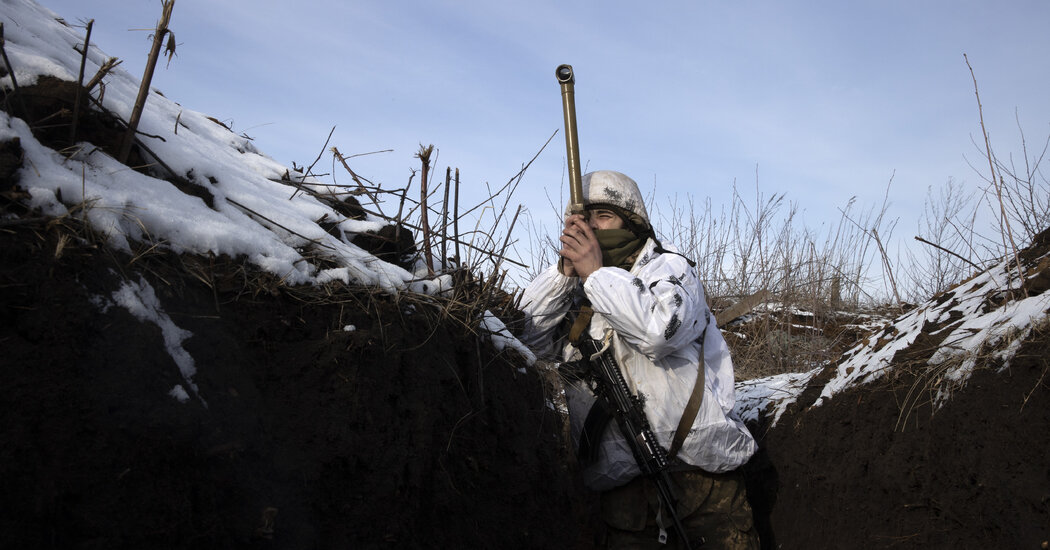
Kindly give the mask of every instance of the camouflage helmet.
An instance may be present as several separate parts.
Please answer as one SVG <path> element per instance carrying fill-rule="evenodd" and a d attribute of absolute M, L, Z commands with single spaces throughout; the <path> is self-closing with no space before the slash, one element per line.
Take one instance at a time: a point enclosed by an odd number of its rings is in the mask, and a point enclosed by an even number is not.
<path fill-rule="evenodd" d="M 589 209 L 604 207 L 608 207 L 619 214 L 637 234 L 649 233 L 651 226 L 643 198 L 635 181 L 620 172 L 605 170 L 599 170 L 584 175 L 582 179 L 583 201 L 585 207 Z M 567 206 L 566 217 L 570 213 Z"/>

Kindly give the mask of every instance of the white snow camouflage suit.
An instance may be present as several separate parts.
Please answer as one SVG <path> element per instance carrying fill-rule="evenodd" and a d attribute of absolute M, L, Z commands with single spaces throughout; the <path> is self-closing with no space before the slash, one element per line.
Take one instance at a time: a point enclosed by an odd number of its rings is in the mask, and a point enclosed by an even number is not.
<path fill-rule="evenodd" d="M 755 451 L 757 445 L 741 421 L 731 415 L 735 399 L 733 367 L 728 348 L 705 301 L 702 286 L 694 268 L 670 246 L 660 253 L 656 242 L 650 237 L 630 270 L 605 266 L 592 273 L 581 286 L 579 278 L 562 276 L 557 266 L 550 266 L 534 279 L 525 291 L 522 301 L 526 316 L 525 342 L 542 358 L 570 361 L 580 356 L 559 328 L 582 292 L 589 299 L 594 312 L 588 331 L 590 338 L 601 339 L 609 328 L 613 330 L 612 351 L 630 387 L 643 400 L 646 416 L 660 444 L 667 450 L 695 384 L 700 349 L 700 335 L 704 335 L 705 385 L 702 405 L 678 455 L 682 468 L 695 467 L 711 473 L 725 473 L 743 465 Z M 624 484 L 642 473 L 616 422 L 610 422 L 600 443 L 597 460 L 583 467 L 583 482 L 590 488 L 601 492 Z M 601 171 L 584 176 L 584 205 L 611 204 L 638 215 L 648 225 L 648 216 L 636 184 L 619 172 Z M 569 383 L 566 388 L 573 439 L 578 445 L 584 423 L 595 397 L 584 383 Z"/>

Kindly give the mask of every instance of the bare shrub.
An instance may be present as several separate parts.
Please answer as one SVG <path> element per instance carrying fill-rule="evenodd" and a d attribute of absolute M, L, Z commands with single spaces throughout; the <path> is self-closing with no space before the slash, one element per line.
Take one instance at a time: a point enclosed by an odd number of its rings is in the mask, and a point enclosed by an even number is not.
<path fill-rule="evenodd" d="M 698 213 L 692 199 L 671 198 L 666 207 L 660 204 L 654 205 L 655 221 L 659 233 L 678 245 L 686 255 L 695 259 L 713 309 L 721 310 L 742 298 L 763 290 L 771 292 L 779 303 L 788 306 L 799 306 L 812 311 L 832 311 L 845 307 L 856 308 L 875 299 L 866 289 L 870 286 L 869 273 L 872 240 L 870 233 L 885 226 L 885 203 L 880 211 L 854 212 L 855 201 L 851 200 L 842 211 L 838 223 L 819 233 L 802 225 L 797 218 L 797 204 L 786 202 L 784 194 L 765 195 L 756 187 L 754 201 L 750 206 L 734 185 L 733 197 L 729 206 L 715 213 L 708 198 Z"/>
<path fill-rule="evenodd" d="M 963 185 L 950 178 L 946 183 L 938 189 L 928 188 L 922 216 L 919 221 L 916 239 L 928 245 L 906 251 L 909 268 L 904 274 L 908 283 L 908 299 L 916 302 L 924 300 L 945 290 L 964 278 L 976 265 L 976 252 L 972 247 L 974 227 L 972 223 L 962 223 L 962 218 L 972 212 L 975 192 L 965 190 Z"/>

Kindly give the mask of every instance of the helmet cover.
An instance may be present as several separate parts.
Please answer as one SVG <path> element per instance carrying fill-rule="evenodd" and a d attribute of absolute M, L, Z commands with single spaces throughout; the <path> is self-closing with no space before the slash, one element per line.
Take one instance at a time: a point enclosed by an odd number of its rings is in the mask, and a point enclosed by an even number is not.
<path fill-rule="evenodd" d="M 651 226 L 643 198 L 635 181 L 626 175 L 619 172 L 607 170 L 599 170 L 584 175 L 582 179 L 583 197 L 583 203 L 586 208 L 599 208 L 603 206 L 610 207 L 622 217 L 626 214 L 626 221 L 636 226 L 643 231 L 648 231 Z M 566 207 L 566 217 L 571 212 Z"/>

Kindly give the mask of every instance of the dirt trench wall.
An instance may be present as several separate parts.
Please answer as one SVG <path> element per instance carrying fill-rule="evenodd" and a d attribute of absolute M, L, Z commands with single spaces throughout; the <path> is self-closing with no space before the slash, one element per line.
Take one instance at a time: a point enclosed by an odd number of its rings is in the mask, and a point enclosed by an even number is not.
<path fill-rule="evenodd" d="M 930 391 L 921 389 L 926 381 L 904 371 L 888 379 L 843 392 L 819 406 L 783 416 L 774 429 L 760 432 L 763 455 L 752 465 L 751 496 L 759 503 L 759 517 L 772 531 L 763 548 L 795 549 L 822 548 L 922 549 L 939 548 L 1041 548 L 1050 538 L 1050 437 L 1050 335 L 1044 332 L 1029 340 L 1002 373 L 996 363 L 980 366 L 966 385 L 941 408 L 933 411 Z"/>
<path fill-rule="evenodd" d="M 66 241 L 57 259 L 58 232 L 38 225 L 0 231 L 0 363 L 5 387 L 0 406 L 0 477 L 6 481 L 0 504 L 0 531 L 6 544 L 21 548 L 316 548 L 573 547 L 592 538 L 580 516 L 590 507 L 564 463 L 560 418 L 548 408 L 541 381 L 518 360 L 498 353 L 452 322 L 439 322 L 435 310 L 382 296 L 348 295 L 343 304 L 310 305 L 285 292 L 254 294 L 242 286 L 204 283 L 180 273 L 177 261 L 144 259 L 132 266 L 85 241 Z M 157 324 L 139 320 L 113 300 L 113 292 L 126 282 L 149 282 L 175 327 L 193 334 L 180 344 L 193 360 L 196 395 L 181 374 Z M 179 383 L 189 391 L 184 403 L 168 394 Z"/>

